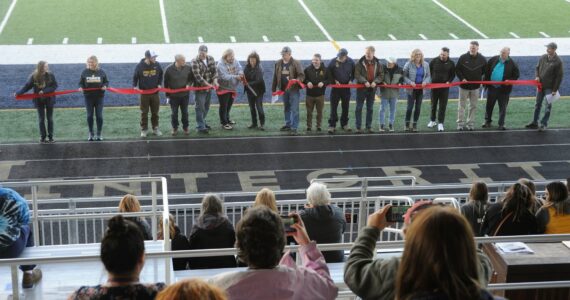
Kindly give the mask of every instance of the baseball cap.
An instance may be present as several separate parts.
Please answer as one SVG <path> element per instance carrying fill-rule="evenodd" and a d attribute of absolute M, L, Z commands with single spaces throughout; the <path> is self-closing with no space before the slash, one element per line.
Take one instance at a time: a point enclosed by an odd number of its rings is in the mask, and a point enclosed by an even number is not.
<path fill-rule="evenodd" d="M 343 48 L 342 48 L 338 51 L 337 56 L 338 57 L 347 56 L 348 54 L 348 53 L 347 49 Z"/>
<path fill-rule="evenodd" d="M 388 63 L 395 63 L 397 62 L 397 58 L 393 57 L 387 57 L 386 60 Z"/>
<path fill-rule="evenodd" d="M 158 55 L 155 51 L 147 50 L 145 53 L 145 58 L 154 58 L 158 56 Z"/>
<path fill-rule="evenodd" d="M 282 48 L 281 53 L 282 54 L 287 53 L 291 53 L 292 51 L 290 47 L 286 46 Z"/>
<path fill-rule="evenodd" d="M 205 45 L 200 45 L 199 48 L 199 52 L 208 52 L 208 47 Z"/>
<path fill-rule="evenodd" d="M 555 49 L 556 51 L 557 47 L 557 44 L 553 42 L 548 43 L 547 45 L 544 45 L 548 48 Z"/>

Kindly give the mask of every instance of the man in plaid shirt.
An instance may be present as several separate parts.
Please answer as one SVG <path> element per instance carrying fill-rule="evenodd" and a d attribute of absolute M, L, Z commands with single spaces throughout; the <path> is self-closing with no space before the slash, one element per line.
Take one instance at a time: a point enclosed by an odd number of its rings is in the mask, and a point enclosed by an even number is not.
<path fill-rule="evenodd" d="M 218 88 L 216 63 L 213 57 L 208 55 L 208 48 L 204 45 L 200 45 L 198 54 L 191 62 L 192 71 L 195 79 L 194 86 L 199 87 L 209 87 Z M 206 124 L 206 119 L 209 109 L 211 97 L 211 89 L 200 91 L 195 91 L 195 105 L 197 128 L 198 132 L 201 133 L 207 134 L 210 127 Z"/>

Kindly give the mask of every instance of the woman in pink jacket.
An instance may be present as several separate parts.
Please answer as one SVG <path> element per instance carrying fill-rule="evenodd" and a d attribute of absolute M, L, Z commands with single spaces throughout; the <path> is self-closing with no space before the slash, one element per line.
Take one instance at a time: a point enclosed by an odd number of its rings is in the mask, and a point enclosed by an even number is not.
<path fill-rule="evenodd" d="M 285 226 L 280 216 L 266 207 L 255 207 L 248 210 L 246 214 L 238 223 L 236 233 L 238 253 L 239 258 L 248 265 L 248 270 L 224 273 L 212 278 L 211 282 L 225 289 L 230 300 L 245 299 L 335 299 L 338 291 L 331 277 L 323 256 L 316 246 L 315 241 L 310 241 L 301 218 L 296 214 L 289 215 L 297 221 L 289 226 Z M 297 266 L 287 251 L 284 255 L 283 250 L 285 245 L 286 235 L 294 238 L 300 246 L 299 253 L 302 260 L 302 266 Z"/>

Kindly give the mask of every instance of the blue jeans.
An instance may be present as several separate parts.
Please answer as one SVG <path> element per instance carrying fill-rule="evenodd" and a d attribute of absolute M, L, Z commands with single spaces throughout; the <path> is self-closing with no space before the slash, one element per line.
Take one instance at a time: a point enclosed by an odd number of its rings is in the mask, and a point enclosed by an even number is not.
<path fill-rule="evenodd" d="M 85 103 L 87 115 L 87 121 L 90 134 L 94 135 L 93 127 L 94 121 L 93 116 L 96 115 L 97 136 L 101 135 L 103 123 L 103 116 L 104 96 L 89 96 L 85 95 Z"/>
<path fill-rule="evenodd" d="M 282 97 L 284 105 L 284 112 L 285 126 L 289 127 L 293 130 L 297 130 L 299 123 L 299 111 L 300 97 L 300 93 L 298 89 L 294 90 L 289 90 L 284 93 Z"/>
<path fill-rule="evenodd" d="M 207 125 L 206 118 L 209 110 L 211 97 L 211 91 L 210 90 L 206 91 L 195 91 L 195 102 L 196 120 L 197 124 L 196 128 L 199 130 L 205 130 Z"/>
<path fill-rule="evenodd" d="M 389 104 L 389 107 L 390 111 L 389 112 L 389 124 L 394 124 L 395 118 L 397 99 L 396 97 L 391 98 L 381 97 L 381 108 L 379 114 L 379 121 L 380 125 L 385 125 L 385 111 Z"/>
<path fill-rule="evenodd" d="M 184 130 L 188 129 L 189 124 L 188 115 L 189 95 L 187 96 L 178 97 L 172 96 L 170 97 L 171 117 L 171 124 L 173 129 L 178 129 L 179 125 L 178 116 L 178 110 L 180 109 L 182 117 L 181 118 L 182 125 Z"/>
<path fill-rule="evenodd" d="M 540 120 L 541 125 L 547 126 L 551 111 L 552 108 L 552 104 L 548 104 L 548 103 L 549 102 L 545 101 L 545 96 L 552 93 L 552 89 L 543 89 L 542 91 L 538 91 L 537 93 L 534 114 L 533 123 L 537 124 L 540 114 L 543 102 L 544 102 L 546 107 L 544 115 L 541 121 Z"/>
<path fill-rule="evenodd" d="M 5 248 L 0 248 L 0 259 L 16 258 L 20 256 L 23 251 L 26 247 L 34 247 L 33 237 L 29 225 L 23 225 L 20 229 L 20 234 L 19 238 L 12 243 L 12 244 Z M 23 271 L 29 271 L 34 269 L 36 265 L 22 265 L 18 268 Z"/>
<path fill-rule="evenodd" d="M 366 128 L 369 129 L 371 128 L 373 112 L 373 108 L 375 95 L 375 88 L 361 88 L 357 90 L 356 105 L 355 113 L 356 121 L 356 128 L 361 130 L 362 116 L 362 111 L 365 100 L 366 102 Z"/>

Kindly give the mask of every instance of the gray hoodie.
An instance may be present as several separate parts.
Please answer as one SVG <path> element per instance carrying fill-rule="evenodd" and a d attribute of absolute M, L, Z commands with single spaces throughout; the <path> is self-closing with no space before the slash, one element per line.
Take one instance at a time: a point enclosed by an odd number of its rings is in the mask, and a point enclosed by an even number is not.
<path fill-rule="evenodd" d="M 220 89 L 236 91 L 237 87 L 240 82 L 240 75 L 244 75 L 243 70 L 239 62 L 235 59 L 233 63 L 228 63 L 222 59 L 217 63 L 217 68 L 219 79 L 218 81 Z"/>

